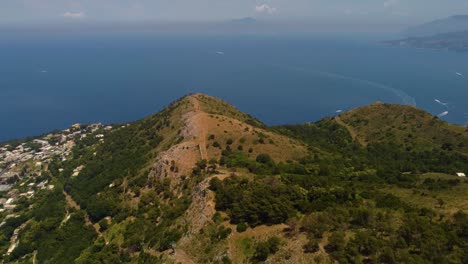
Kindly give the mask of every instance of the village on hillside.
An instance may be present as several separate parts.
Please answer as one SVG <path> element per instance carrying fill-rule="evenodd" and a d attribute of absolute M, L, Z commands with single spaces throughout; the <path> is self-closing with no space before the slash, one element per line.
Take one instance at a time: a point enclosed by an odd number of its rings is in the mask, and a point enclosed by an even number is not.
<path fill-rule="evenodd" d="M 64 162 L 69 158 L 76 143 L 87 138 L 91 137 L 98 142 L 103 142 L 105 132 L 112 130 L 112 126 L 105 126 L 100 123 L 86 125 L 76 124 L 67 129 L 29 140 L 0 145 L 0 226 L 4 225 L 7 218 L 15 217 L 14 209 L 21 198 L 31 199 L 39 190 L 53 190 L 55 186 L 50 183 L 46 177 L 40 177 L 48 170 L 48 166 L 52 160 L 58 158 Z M 82 168 L 77 168 L 74 172 L 76 176 Z"/>

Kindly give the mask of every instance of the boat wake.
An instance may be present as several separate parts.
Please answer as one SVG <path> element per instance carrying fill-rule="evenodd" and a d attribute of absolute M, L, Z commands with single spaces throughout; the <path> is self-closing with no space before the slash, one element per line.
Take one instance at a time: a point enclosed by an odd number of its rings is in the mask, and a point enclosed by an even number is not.
<path fill-rule="evenodd" d="M 448 105 L 448 103 L 445 103 L 437 99 L 434 99 L 435 102 L 443 106 L 447 107 Z"/>
<path fill-rule="evenodd" d="M 403 104 L 408 105 L 416 106 L 416 100 L 405 92 L 403 91 L 387 85 L 369 80 L 343 75 L 331 72 L 316 70 L 307 69 L 298 67 L 293 67 L 277 66 L 275 67 L 279 67 L 300 72 L 313 74 L 335 79 L 338 79 L 350 81 L 368 86 L 373 87 L 390 92 L 400 98 Z"/>
<path fill-rule="evenodd" d="M 445 111 L 443 112 L 438 115 L 436 115 L 440 118 L 448 115 L 449 113 L 449 111 Z"/>

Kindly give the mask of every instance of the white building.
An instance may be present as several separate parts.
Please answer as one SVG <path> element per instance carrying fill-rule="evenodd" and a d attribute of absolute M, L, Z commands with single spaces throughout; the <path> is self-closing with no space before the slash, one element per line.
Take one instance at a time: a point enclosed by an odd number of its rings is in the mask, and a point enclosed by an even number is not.
<path fill-rule="evenodd" d="M 459 177 L 466 177 L 465 173 L 460 172 L 455 174 L 458 176 Z"/>
<path fill-rule="evenodd" d="M 40 144 L 44 146 L 49 144 L 48 141 L 38 139 L 34 139 L 33 142 L 36 143 Z"/>
<path fill-rule="evenodd" d="M 4 209 L 9 210 L 13 210 L 16 206 L 17 205 L 13 204 L 14 200 L 14 198 L 9 198 L 4 205 Z"/>

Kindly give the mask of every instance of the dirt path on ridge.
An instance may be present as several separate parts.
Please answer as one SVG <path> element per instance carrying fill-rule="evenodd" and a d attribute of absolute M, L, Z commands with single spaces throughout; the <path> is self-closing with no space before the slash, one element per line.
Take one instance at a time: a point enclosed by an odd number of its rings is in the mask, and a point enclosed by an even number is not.
<path fill-rule="evenodd" d="M 201 159 L 203 159 L 207 160 L 208 156 L 206 146 L 206 133 L 205 128 L 202 123 L 203 122 L 195 122 L 195 124 L 199 124 L 199 127 L 197 127 L 199 134 L 197 139 L 199 147 Z M 189 98 L 194 110 L 194 114 L 193 118 L 197 119 L 201 117 L 200 116 L 206 114 L 201 111 L 200 104 L 198 100 L 195 96 L 193 96 Z"/>

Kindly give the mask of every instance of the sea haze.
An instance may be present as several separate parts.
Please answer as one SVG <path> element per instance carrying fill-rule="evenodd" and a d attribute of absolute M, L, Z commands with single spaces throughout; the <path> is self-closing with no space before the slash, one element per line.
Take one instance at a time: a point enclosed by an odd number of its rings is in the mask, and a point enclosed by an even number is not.
<path fill-rule="evenodd" d="M 34 135 L 67 127 L 73 123 L 101 122 L 106 123 L 132 121 L 158 111 L 170 102 L 187 93 L 201 92 L 222 98 L 271 125 L 312 121 L 335 114 L 339 110 L 345 110 L 378 101 L 406 104 L 414 104 L 436 115 L 447 112 L 442 118 L 452 123 L 466 124 L 468 115 L 468 54 L 385 46 L 379 41 L 392 38 L 384 36 L 283 35 L 248 36 L 178 35 L 147 33 L 67 34 L 63 33 L 23 34 L 8 33 L 0 35 L 0 141 Z"/>

